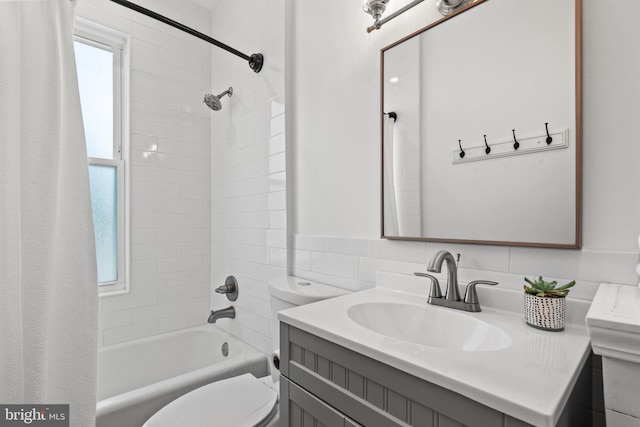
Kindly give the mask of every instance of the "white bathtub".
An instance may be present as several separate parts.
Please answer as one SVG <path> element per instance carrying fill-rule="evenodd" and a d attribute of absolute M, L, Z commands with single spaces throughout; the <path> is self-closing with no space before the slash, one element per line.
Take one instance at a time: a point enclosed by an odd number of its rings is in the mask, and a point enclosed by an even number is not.
<path fill-rule="evenodd" d="M 168 403 L 187 392 L 211 382 L 248 372 L 258 377 L 267 375 L 268 363 L 266 356 L 223 331 L 209 325 L 195 327 L 125 343 L 102 347 L 98 353 L 98 377 L 97 427 L 139 427 L 151 416 Z M 224 343 L 228 343 L 228 355 L 224 357 L 221 350 Z"/>

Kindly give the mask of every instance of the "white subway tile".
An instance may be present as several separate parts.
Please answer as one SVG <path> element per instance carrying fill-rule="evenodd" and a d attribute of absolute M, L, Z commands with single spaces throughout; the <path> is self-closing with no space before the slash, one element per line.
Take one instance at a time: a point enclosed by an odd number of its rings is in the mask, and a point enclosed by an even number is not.
<path fill-rule="evenodd" d="M 286 211 L 269 211 L 269 221 L 271 229 L 282 229 L 282 230 L 286 229 L 287 224 L 286 221 L 287 217 L 286 216 Z"/>
<path fill-rule="evenodd" d="M 255 297 L 262 300 L 270 300 L 270 295 L 268 289 L 268 283 L 260 280 L 253 279 L 243 276 L 235 276 L 238 281 L 239 285 L 242 289 L 242 292 Z M 219 284 L 215 283 L 211 286 L 214 288 Z"/>
<path fill-rule="evenodd" d="M 311 252 L 303 250 L 296 250 L 293 252 L 294 262 L 294 268 L 297 270 L 311 271 Z"/>
<path fill-rule="evenodd" d="M 210 310 L 210 295 L 206 294 L 198 297 L 185 299 L 181 303 L 181 311 L 185 313 L 194 312 L 201 312 L 204 310 Z"/>
<path fill-rule="evenodd" d="M 147 321 L 149 322 L 138 323 L 110 329 L 104 330 L 104 345 L 108 345 L 142 338 L 154 335 L 158 333 L 158 321 Z"/>
<path fill-rule="evenodd" d="M 276 266 L 279 266 L 285 268 L 287 265 L 287 249 L 269 248 L 269 264 Z"/>
<path fill-rule="evenodd" d="M 557 277 L 572 280 L 581 280 L 595 282 L 609 282 L 622 284 L 637 285 L 638 279 L 635 270 L 638 260 L 638 252 L 623 252 L 588 250 L 575 250 L 524 248 L 512 247 L 510 251 L 510 272 L 536 276 L 540 275 Z"/>
<path fill-rule="evenodd" d="M 166 243 L 163 244 L 159 243 L 153 243 L 149 244 L 132 244 L 132 259 L 135 260 L 154 259 L 160 258 L 175 257 L 180 255 L 181 249 L 178 245 Z"/>
<path fill-rule="evenodd" d="M 197 326 L 203 323 L 202 318 L 202 314 L 199 312 L 184 314 L 167 318 L 159 319 L 158 322 L 158 332 L 163 333 L 186 328 Z"/>
<path fill-rule="evenodd" d="M 285 140 L 285 134 L 283 133 L 278 135 L 274 136 L 269 139 L 269 154 L 273 155 L 285 152 L 286 147 Z"/>
<path fill-rule="evenodd" d="M 369 240 L 369 256 L 373 258 L 379 258 L 413 262 L 427 263 L 426 246 L 425 242 L 411 242 L 387 240 L 381 240 Z"/>
<path fill-rule="evenodd" d="M 103 298 L 103 313 L 114 311 L 118 311 L 132 308 L 153 305 L 157 303 L 157 293 L 154 291 L 148 291 L 144 292 L 137 292 L 126 295 L 117 295 Z"/>
<path fill-rule="evenodd" d="M 266 245 L 273 248 L 273 247 L 278 248 L 282 248 L 287 249 L 287 230 L 267 230 L 267 240 Z"/>
<path fill-rule="evenodd" d="M 201 256 L 185 256 L 187 257 L 179 256 L 181 257 L 170 258 L 166 258 L 159 262 L 157 268 L 159 272 L 169 272 L 189 270 L 196 270 L 202 268 L 202 261 L 203 261 Z"/>
<path fill-rule="evenodd" d="M 358 279 L 358 273 L 359 269 L 358 262 L 358 257 L 353 256 L 318 252 L 311 252 L 311 271 L 319 273 L 351 279 Z"/>
<path fill-rule="evenodd" d="M 286 170 L 286 156 L 284 152 L 283 152 L 270 156 L 269 161 L 269 173 L 275 173 L 282 172 Z"/>
<path fill-rule="evenodd" d="M 465 268 L 490 271 L 500 271 L 505 272 L 509 271 L 509 247 L 501 246 L 474 245 L 460 244 L 435 243 L 427 242 L 427 261 L 430 261 L 433 256 L 440 250 L 448 250 L 457 260 L 457 255 L 460 254 L 460 260 L 458 264 L 459 268 Z"/>
<path fill-rule="evenodd" d="M 137 196 L 131 198 L 131 202 L 132 210 L 137 213 L 135 214 L 153 213 L 157 212 L 157 198 L 151 197 L 141 197 Z"/>
<path fill-rule="evenodd" d="M 95 7 L 95 5 L 89 4 L 86 2 L 79 2 L 77 5 L 76 12 L 77 16 L 82 17 L 100 24 L 102 24 L 111 28 L 128 34 L 131 30 L 132 24 L 130 20 L 115 14 L 107 12 L 101 7 Z"/>
<path fill-rule="evenodd" d="M 294 237 L 294 248 L 296 249 L 313 251 L 318 252 L 322 252 L 326 251 L 327 246 L 325 237 L 321 236 L 315 236 L 295 234 Z"/>
<path fill-rule="evenodd" d="M 202 286 L 198 285 L 192 285 L 188 286 L 177 286 L 164 288 L 157 290 L 158 296 L 158 302 L 159 304 L 172 302 L 195 298 L 202 296 Z"/>
<path fill-rule="evenodd" d="M 421 261 L 420 263 L 377 258 L 362 257 L 359 259 L 360 271 L 359 279 L 364 282 L 372 284 L 375 284 L 376 278 L 376 273 L 379 271 L 384 271 L 408 274 L 412 274 L 415 272 L 426 272 L 427 265 Z"/>
<path fill-rule="evenodd" d="M 151 321 L 176 315 L 180 312 L 181 302 L 160 303 L 152 306 L 141 307 L 133 309 L 133 318 L 134 324 Z"/>
<path fill-rule="evenodd" d="M 279 172 L 281 173 L 276 173 L 269 176 L 269 191 L 273 192 L 278 191 L 286 190 L 286 172 Z"/>
<path fill-rule="evenodd" d="M 153 167 L 149 167 L 137 165 L 139 166 L 132 168 L 132 181 L 150 181 L 154 182 L 157 181 L 158 172 L 157 168 Z"/>
<path fill-rule="evenodd" d="M 158 263 L 156 259 L 139 259 L 131 261 L 131 268 L 132 274 L 139 275 L 146 275 L 156 273 L 158 268 Z"/>
<path fill-rule="evenodd" d="M 367 256 L 368 253 L 369 243 L 366 239 L 361 239 L 337 238 L 335 237 L 325 237 L 326 247 L 325 252 L 349 255 L 363 256 Z"/>
<path fill-rule="evenodd" d="M 142 56 L 154 60 L 158 60 L 158 46 L 138 38 L 133 37 L 131 41 L 131 53 L 133 57 Z"/>
<path fill-rule="evenodd" d="M 201 284 L 210 282 L 211 273 L 210 269 L 202 269 L 198 270 L 194 270 L 184 271 L 180 273 L 181 279 L 181 284 Z"/>
<path fill-rule="evenodd" d="M 146 151 L 157 151 L 158 145 L 158 141 L 157 137 L 149 136 L 148 135 L 132 134 L 131 137 L 131 148 L 135 150 Z"/>
<path fill-rule="evenodd" d="M 157 229 L 147 228 L 132 228 L 131 233 L 131 240 L 132 244 L 137 244 L 154 243 L 158 241 Z"/>
<path fill-rule="evenodd" d="M 232 245 L 230 249 L 231 257 L 235 259 L 247 261 L 264 264 L 269 264 L 269 249 L 265 247 L 257 246 Z"/>
<path fill-rule="evenodd" d="M 159 273 L 142 276 L 134 279 L 132 285 L 137 290 L 144 289 L 148 291 L 177 286 L 181 284 L 181 272 L 172 272 L 170 273 Z M 157 302 L 157 298 L 155 302 Z"/>
<path fill-rule="evenodd" d="M 113 311 L 109 312 L 101 313 L 99 317 L 99 329 L 108 329 L 128 325 L 132 323 L 132 318 L 133 318 L 131 309 L 125 309 L 127 310 Z"/>

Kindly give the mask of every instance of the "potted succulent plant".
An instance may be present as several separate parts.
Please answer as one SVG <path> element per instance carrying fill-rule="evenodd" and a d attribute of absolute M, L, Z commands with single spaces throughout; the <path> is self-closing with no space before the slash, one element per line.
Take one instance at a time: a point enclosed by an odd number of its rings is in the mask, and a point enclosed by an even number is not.
<path fill-rule="evenodd" d="M 537 280 L 533 281 L 525 277 L 524 279 L 530 286 L 524 285 L 524 310 L 526 323 L 535 328 L 551 331 L 561 331 L 565 328 L 566 306 L 565 298 L 569 292 L 569 288 L 575 285 L 575 280 L 564 285 L 557 287 L 557 281 L 547 282 L 540 275 Z"/>

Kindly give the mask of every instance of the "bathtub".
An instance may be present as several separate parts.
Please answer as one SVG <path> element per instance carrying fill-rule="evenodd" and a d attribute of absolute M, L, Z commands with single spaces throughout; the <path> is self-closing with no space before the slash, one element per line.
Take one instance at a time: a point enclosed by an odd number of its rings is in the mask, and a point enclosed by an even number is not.
<path fill-rule="evenodd" d="M 97 393 L 98 398 L 96 421 L 97 427 L 140 427 L 147 419 L 164 406 L 178 397 L 196 388 L 215 381 L 244 373 L 251 373 L 257 377 L 266 376 L 268 369 L 268 361 L 265 355 L 221 330 L 209 325 L 204 325 L 178 331 L 120 344 L 101 347 L 98 352 Z M 224 357 L 222 349 L 224 343 L 228 344 L 228 355 Z"/>

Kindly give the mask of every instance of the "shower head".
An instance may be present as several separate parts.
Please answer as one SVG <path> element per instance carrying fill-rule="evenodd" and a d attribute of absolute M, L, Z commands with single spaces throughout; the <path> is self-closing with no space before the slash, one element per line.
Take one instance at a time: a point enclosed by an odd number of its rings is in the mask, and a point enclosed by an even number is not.
<path fill-rule="evenodd" d="M 231 97 L 233 93 L 233 88 L 229 86 L 229 89 L 216 96 L 212 94 L 206 94 L 203 101 L 208 107 L 215 111 L 221 110 L 222 106 L 220 98 L 226 95 Z"/>

